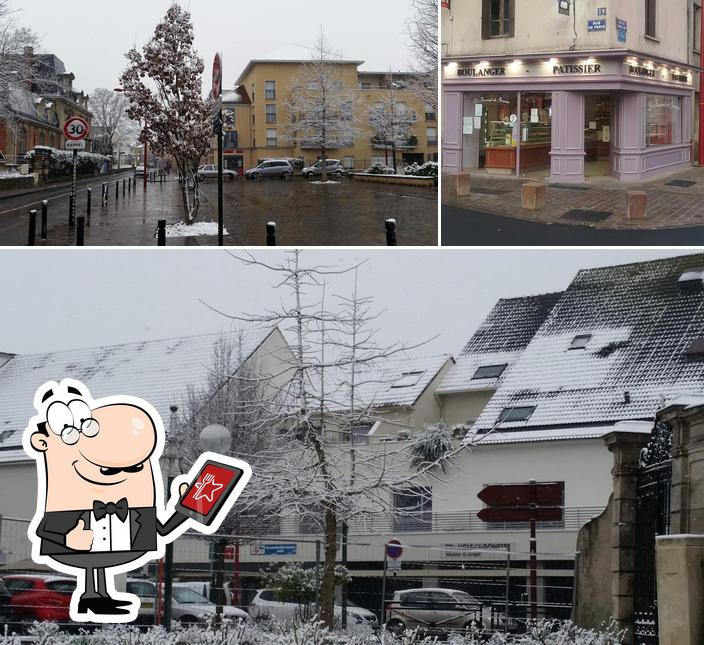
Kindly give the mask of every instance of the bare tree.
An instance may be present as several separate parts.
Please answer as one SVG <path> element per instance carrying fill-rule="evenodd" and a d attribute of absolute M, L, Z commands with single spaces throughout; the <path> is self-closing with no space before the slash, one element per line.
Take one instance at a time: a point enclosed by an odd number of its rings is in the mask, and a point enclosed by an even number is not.
<path fill-rule="evenodd" d="M 330 51 L 322 33 L 316 43 L 311 61 L 303 65 L 297 75 L 292 79 L 290 92 L 285 102 L 290 120 L 286 127 L 286 136 L 290 142 L 303 148 L 319 149 L 322 166 L 322 181 L 327 182 L 328 178 L 326 165 L 327 155 L 329 150 L 351 146 L 358 131 L 354 124 L 354 94 L 344 86 L 342 59 Z"/>
<path fill-rule="evenodd" d="M 438 36 L 439 4 L 437 0 L 412 0 L 413 8 L 413 13 L 408 25 L 409 35 L 411 43 L 410 49 L 415 61 L 416 77 L 413 83 L 412 88 L 418 97 L 427 105 L 432 107 L 436 112 L 438 107 L 438 73 L 439 69 L 438 46 Z"/>
<path fill-rule="evenodd" d="M 397 150 L 407 144 L 412 136 L 412 129 L 416 121 L 415 113 L 406 109 L 406 103 L 397 100 L 397 90 L 403 86 L 390 76 L 386 93 L 383 101 L 379 101 L 369 109 L 369 120 L 376 133 L 377 140 L 388 149 L 392 150 L 394 172 L 397 172 Z"/>
<path fill-rule="evenodd" d="M 262 458 L 243 500 L 265 518 L 294 512 L 302 524 L 318 526 L 324 536 L 324 559 L 321 592 L 321 618 L 329 626 L 333 626 L 335 574 L 338 526 L 371 515 L 395 513 L 394 495 L 417 483 L 424 487 L 437 470 L 437 461 L 413 472 L 408 468 L 409 458 L 400 450 L 381 444 L 357 447 L 352 439 L 355 425 L 374 416 L 374 400 L 361 400 L 358 393 L 362 386 L 379 378 L 374 369 L 375 365 L 410 348 L 400 343 L 378 347 L 368 324 L 375 318 L 369 313 L 370 300 L 359 297 L 355 289 L 352 296 L 343 299 L 341 307 L 331 312 L 322 302 L 322 289 L 329 280 L 342 278 L 354 269 L 304 264 L 300 251 L 293 251 L 284 262 L 269 263 L 249 255 L 235 256 L 248 267 L 267 269 L 279 277 L 277 287 L 287 291 L 277 308 L 258 314 L 224 314 L 233 319 L 261 325 L 279 324 L 291 339 L 291 361 L 281 368 L 292 376 L 277 403 L 276 425 L 278 432 L 275 446 L 260 453 Z"/>
<path fill-rule="evenodd" d="M 96 88 L 90 99 L 89 106 L 93 115 L 93 125 L 102 130 L 101 136 L 94 139 L 94 152 L 106 155 L 114 155 L 117 149 L 118 165 L 120 149 L 137 142 L 139 125 L 130 119 L 127 113 L 129 106 L 129 101 L 124 94 L 103 88 Z M 99 150 L 95 149 L 96 143 Z"/>

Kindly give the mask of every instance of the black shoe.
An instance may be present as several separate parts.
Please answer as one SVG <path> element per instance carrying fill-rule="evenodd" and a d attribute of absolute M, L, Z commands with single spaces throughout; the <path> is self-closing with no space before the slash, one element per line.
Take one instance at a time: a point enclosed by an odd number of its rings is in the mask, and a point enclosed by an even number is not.
<path fill-rule="evenodd" d="M 121 615 L 130 614 L 129 610 L 118 606 L 120 604 L 131 604 L 124 601 L 117 601 L 107 597 L 99 597 L 95 598 L 80 598 L 78 606 L 78 614 L 87 614 L 89 611 L 97 615 Z"/>

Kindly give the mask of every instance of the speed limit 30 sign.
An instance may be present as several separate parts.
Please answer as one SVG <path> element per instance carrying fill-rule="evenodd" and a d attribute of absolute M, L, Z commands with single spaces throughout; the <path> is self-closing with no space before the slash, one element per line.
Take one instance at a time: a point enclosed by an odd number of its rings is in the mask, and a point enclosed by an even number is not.
<path fill-rule="evenodd" d="M 66 139 L 70 141 L 82 141 L 89 135 L 89 125 L 83 118 L 74 116 L 70 118 L 65 122 L 63 130 Z"/>

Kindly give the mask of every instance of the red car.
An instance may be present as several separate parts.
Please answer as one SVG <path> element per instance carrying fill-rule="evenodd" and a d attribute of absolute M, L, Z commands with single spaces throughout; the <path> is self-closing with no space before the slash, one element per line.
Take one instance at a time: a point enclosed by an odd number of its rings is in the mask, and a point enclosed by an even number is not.
<path fill-rule="evenodd" d="M 13 610 L 15 620 L 26 625 L 30 624 L 34 621 L 41 621 L 70 622 L 69 613 L 69 606 L 72 593 L 76 586 L 76 581 L 72 578 L 53 575 L 35 574 L 13 574 L 1 576 L 11 596 L 10 604 Z"/>

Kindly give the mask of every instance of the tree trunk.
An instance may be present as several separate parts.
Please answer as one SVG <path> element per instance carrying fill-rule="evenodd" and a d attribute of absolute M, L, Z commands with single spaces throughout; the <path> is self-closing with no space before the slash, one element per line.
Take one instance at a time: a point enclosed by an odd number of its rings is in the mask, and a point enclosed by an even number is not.
<path fill-rule="evenodd" d="M 394 173 L 397 174 L 397 162 L 396 147 L 395 142 L 392 146 L 393 163 Z"/>
<path fill-rule="evenodd" d="M 324 146 L 321 151 L 321 165 L 322 163 L 321 171 L 322 169 L 321 177 L 321 181 L 325 183 L 328 181 L 327 164 L 326 165 L 327 157 L 327 152 Z"/>
<path fill-rule="evenodd" d="M 321 591 L 321 619 L 328 628 L 332 630 L 334 626 L 335 571 L 336 561 L 337 527 L 337 520 L 335 512 L 331 509 L 327 509 L 325 513 L 325 530 L 324 553 L 324 560 Z"/>

